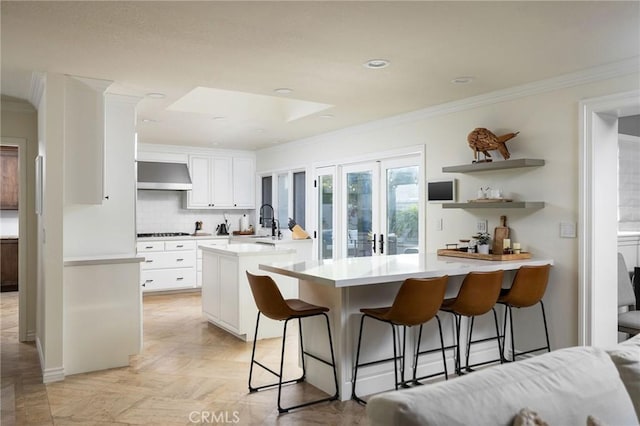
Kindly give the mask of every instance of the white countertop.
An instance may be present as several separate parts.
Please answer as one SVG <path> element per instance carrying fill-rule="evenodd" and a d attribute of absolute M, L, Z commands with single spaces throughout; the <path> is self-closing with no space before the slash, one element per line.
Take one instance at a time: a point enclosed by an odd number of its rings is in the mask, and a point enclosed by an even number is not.
<path fill-rule="evenodd" d="M 227 235 L 218 235 L 214 234 L 210 235 L 195 235 L 191 234 L 184 236 L 162 237 L 137 237 L 137 241 L 164 241 L 187 240 L 206 240 L 217 239 L 226 240 L 230 237 Z"/>
<path fill-rule="evenodd" d="M 294 243 L 310 243 L 313 241 L 311 238 L 307 239 L 295 240 L 291 238 L 275 239 L 270 235 L 259 236 L 257 235 L 253 235 L 249 236 L 233 236 L 229 239 L 236 242 L 249 243 L 256 243 L 274 245 Z"/>
<path fill-rule="evenodd" d="M 447 275 L 464 275 L 471 271 L 515 270 L 524 265 L 536 265 L 553 264 L 553 259 L 535 258 L 523 260 L 507 261 L 488 261 L 440 256 L 433 254 L 404 254 L 400 255 L 365 257 L 318 261 L 288 262 L 265 264 L 259 264 L 260 269 L 300 279 L 328 285 L 335 287 L 344 287 L 402 281 L 408 278 L 426 278 Z"/>
<path fill-rule="evenodd" d="M 100 265 L 111 264 L 134 263 L 141 263 L 146 259 L 142 256 L 138 256 L 134 254 L 129 256 L 125 255 L 105 255 L 97 256 L 75 257 L 65 258 L 63 264 L 65 266 L 79 266 Z"/>
<path fill-rule="evenodd" d="M 295 253 L 295 249 L 277 247 L 272 245 L 264 244 L 240 244 L 218 245 L 199 244 L 198 247 L 204 251 L 202 252 L 211 252 L 219 254 L 235 256 L 264 256 L 286 254 L 291 254 Z"/>

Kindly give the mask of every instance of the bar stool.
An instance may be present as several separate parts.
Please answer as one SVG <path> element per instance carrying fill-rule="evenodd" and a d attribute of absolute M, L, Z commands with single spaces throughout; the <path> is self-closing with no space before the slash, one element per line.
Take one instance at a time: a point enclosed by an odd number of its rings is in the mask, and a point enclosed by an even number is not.
<path fill-rule="evenodd" d="M 466 371 L 472 371 L 471 367 L 478 366 L 494 362 L 499 360 L 493 360 L 475 364 L 469 366 L 470 344 L 497 339 L 500 357 L 499 361 L 503 364 L 502 348 L 496 311 L 494 307 L 499 296 L 503 277 L 503 270 L 488 272 L 471 272 L 466 275 L 456 298 L 445 299 L 440 310 L 454 314 L 455 319 L 456 347 L 456 361 L 455 366 L 457 374 L 462 375 L 460 359 L 460 334 L 461 320 L 463 316 L 471 318 L 466 350 Z M 472 336 L 475 317 L 489 312 L 493 311 L 496 332 L 496 336 L 472 341 Z"/>
<path fill-rule="evenodd" d="M 258 311 L 251 360 L 249 379 L 249 391 L 251 393 L 278 385 L 278 393 L 277 404 L 279 413 L 284 413 L 290 410 L 307 406 L 314 404 L 338 399 L 338 385 L 334 353 L 328 317 L 326 313 L 330 308 L 310 304 L 299 299 L 284 299 L 275 282 L 270 276 L 259 276 L 253 275 L 247 271 L 247 275 L 250 286 Z M 306 375 L 305 356 L 311 357 L 333 368 L 333 373 L 336 393 L 332 396 L 283 408 L 281 404 L 281 392 L 283 384 L 304 382 Z M 261 314 L 271 319 L 284 322 L 279 374 L 255 360 L 255 354 L 259 323 Z M 326 322 L 331 356 L 331 362 L 322 359 L 304 350 L 303 337 L 301 319 L 320 315 L 324 316 Z M 288 322 L 293 319 L 298 319 L 301 352 L 302 374 L 299 378 L 283 381 L 284 354 Z M 257 387 L 252 387 L 252 376 L 254 363 L 279 378 L 278 382 Z"/>
<path fill-rule="evenodd" d="M 390 361 L 394 361 L 394 368 L 395 390 L 400 385 L 406 386 L 407 382 L 404 379 L 404 363 L 406 344 L 406 329 L 411 326 L 420 325 L 418 336 L 418 342 L 414 356 L 414 363 L 413 382 L 417 382 L 416 373 L 419 355 L 429 351 L 420 352 L 419 349 L 422 332 L 423 324 L 435 317 L 438 322 L 445 377 L 448 378 L 442 329 L 437 313 L 444 298 L 447 284 L 448 276 L 423 279 L 408 279 L 404 281 L 390 307 L 374 308 L 363 308 L 359 311 L 364 314 L 361 319 L 356 358 L 352 383 L 352 399 L 363 404 L 367 403 L 356 395 L 356 387 L 358 368 L 361 367 Z M 360 364 L 359 361 L 364 321 L 366 317 L 390 324 L 392 330 L 394 357 Z M 396 346 L 396 326 L 403 326 L 403 337 L 401 355 L 397 355 L 400 348 Z M 398 381 L 398 360 L 400 365 L 401 379 Z M 436 376 L 443 373 L 436 373 L 431 375 L 422 377 L 420 379 Z"/>
<path fill-rule="evenodd" d="M 545 346 L 519 353 L 518 356 L 538 351 L 545 349 L 550 352 L 550 347 L 548 331 L 544 306 L 542 299 L 547 287 L 551 265 L 543 265 L 539 266 L 523 266 L 518 269 L 514 278 L 511 288 L 507 289 L 502 289 L 497 303 L 505 305 L 505 316 L 503 330 L 503 335 L 506 339 L 507 316 L 509 318 L 511 342 L 512 361 L 516 361 L 512 313 L 512 308 L 524 308 L 540 303 L 543 319 L 546 341 L 546 346 Z M 505 344 L 503 344 L 503 352 L 502 356 L 504 357 Z"/>

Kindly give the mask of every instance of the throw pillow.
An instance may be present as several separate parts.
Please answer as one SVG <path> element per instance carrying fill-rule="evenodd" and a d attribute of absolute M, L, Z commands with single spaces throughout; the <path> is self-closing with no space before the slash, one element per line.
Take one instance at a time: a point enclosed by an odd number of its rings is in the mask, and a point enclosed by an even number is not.
<path fill-rule="evenodd" d="M 515 417 L 513 421 L 512 426 L 549 426 L 546 422 L 540 418 L 538 414 L 532 410 L 528 408 L 522 408 Z"/>
<path fill-rule="evenodd" d="M 611 358 L 615 365 L 634 406 L 637 415 L 640 420 L 640 347 L 633 345 L 620 345 L 615 349 L 608 351 Z"/>

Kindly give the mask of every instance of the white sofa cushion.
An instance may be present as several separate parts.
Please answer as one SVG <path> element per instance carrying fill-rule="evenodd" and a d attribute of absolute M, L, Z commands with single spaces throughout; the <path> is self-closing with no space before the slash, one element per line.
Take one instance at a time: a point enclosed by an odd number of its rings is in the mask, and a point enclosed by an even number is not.
<path fill-rule="evenodd" d="M 640 334 L 639 334 L 608 351 L 611 358 L 617 368 L 621 378 L 630 396 L 635 408 L 639 420 L 640 418 Z"/>
<path fill-rule="evenodd" d="M 616 425 L 637 425 L 638 421 L 630 398 L 609 355 L 602 349 L 587 347 L 574 347 L 556 351 L 526 360 L 498 367 L 493 367 L 444 382 L 374 396 L 368 401 L 367 412 L 371 425 L 424 425 L 510 425 L 520 409 L 527 407 L 539 413 L 540 417 L 551 425 L 585 425 L 588 415 L 593 415 L 605 424 Z"/>

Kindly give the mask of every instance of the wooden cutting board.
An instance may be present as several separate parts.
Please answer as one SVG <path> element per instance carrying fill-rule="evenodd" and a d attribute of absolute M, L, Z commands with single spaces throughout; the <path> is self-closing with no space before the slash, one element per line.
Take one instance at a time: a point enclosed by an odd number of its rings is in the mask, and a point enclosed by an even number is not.
<path fill-rule="evenodd" d="M 492 254 L 502 255 L 504 251 L 503 244 L 504 239 L 509 239 L 509 229 L 506 224 L 507 219 L 506 216 L 500 216 L 500 226 L 496 227 L 494 233 L 493 245 Z"/>

